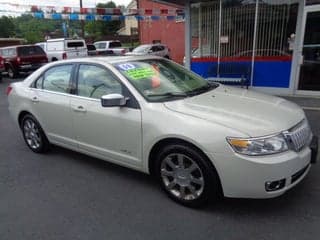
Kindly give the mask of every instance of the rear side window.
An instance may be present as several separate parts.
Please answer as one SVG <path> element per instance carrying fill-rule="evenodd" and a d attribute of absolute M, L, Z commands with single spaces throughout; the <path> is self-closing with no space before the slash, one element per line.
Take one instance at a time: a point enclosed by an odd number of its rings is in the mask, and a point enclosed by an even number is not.
<path fill-rule="evenodd" d="M 43 76 L 39 78 L 35 84 L 35 88 L 40 88 L 51 91 L 63 93 L 69 93 L 69 89 L 71 76 L 72 75 L 73 65 L 63 65 L 59 66 L 53 67 L 46 71 Z"/>
<path fill-rule="evenodd" d="M 117 41 L 113 42 L 110 42 L 109 47 L 112 48 L 122 47 L 121 43 Z"/>
<path fill-rule="evenodd" d="M 18 55 L 21 56 L 39 55 L 45 55 L 45 53 L 41 47 L 39 46 L 23 46 L 25 47 L 20 47 L 16 48 L 18 49 Z"/>
<path fill-rule="evenodd" d="M 73 48 L 84 47 L 84 42 L 82 41 L 73 41 L 71 42 L 67 42 L 67 48 Z"/>

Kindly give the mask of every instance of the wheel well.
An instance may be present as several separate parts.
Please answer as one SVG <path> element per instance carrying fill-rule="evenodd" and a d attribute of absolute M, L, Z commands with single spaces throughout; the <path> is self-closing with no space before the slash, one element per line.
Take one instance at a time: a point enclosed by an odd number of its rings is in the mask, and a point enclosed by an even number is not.
<path fill-rule="evenodd" d="M 208 158 L 206 154 L 199 148 L 195 145 L 187 141 L 177 138 L 169 138 L 161 140 L 155 144 L 152 148 L 150 152 L 148 161 L 149 171 L 150 174 L 153 175 L 155 170 L 155 161 L 152 160 L 155 158 L 156 154 L 158 154 L 160 150 L 166 146 L 174 144 L 179 144 L 183 145 L 188 146 L 195 149 L 196 150 L 207 159 L 210 164 L 214 167 L 210 160 Z"/>
<path fill-rule="evenodd" d="M 54 58 L 53 56 L 52 61 L 58 61 L 58 60 L 55 56 Z"/>
<path fill-rule="evenodd" d="M 25 116 L 28 114 L 30 114 L 30 113 L 26 111 L 22 111 L 19 115 L 18 117 L 18 121 L 20 128 L 21 126 L 22 120 L 24 117 Z"/>
<path fill-rule="evenodd" d="M 149 172 L 151 176 L 155 176 L 155 169 L 156 161 L 153 160 L 162 148 L 171 144 L 179 144 L 190 147 L 197 151 L 198 153 L 202 155 L 212 169 L 216 174 L 218 179 L 217 179 L 219 187 L 219 191 L 218 189 L 220 195 L 223 196 L 223 190 L 221 182 L 220 177 L 214 165 L 210 160 L 206 154 L 198 147 L 192 143 L 189 142 L 178 138 L 169 138 L 158 141 L 154 146 L 153 146 L 150 152 L 148 162 Z"/>
<path fill-rule="evenodd" d="M 10 67 L 11 67 L 11 64 L 9 63 L 5 63 L 4 65 L 6 70 Z"/>

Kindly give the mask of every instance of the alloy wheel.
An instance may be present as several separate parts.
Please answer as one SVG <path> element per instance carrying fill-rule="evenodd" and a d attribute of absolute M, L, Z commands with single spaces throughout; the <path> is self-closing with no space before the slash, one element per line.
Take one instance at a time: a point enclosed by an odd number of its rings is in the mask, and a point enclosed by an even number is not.
<path fill-rule="evenodd" d="M 200 197 L 200 196 L 204 190 L 205 183 L 203 174 L 199 166 L 196 161 L 184 154 L 180 153 L 173 153 L 165 157 L 161 164 L 161 178 L 166 189 L 174 196 L 179 199 L 186 201 L 194 200 Z"/>
<path fill-rule="evenodd" d="M 39 129 L 37 125 L 34 121 L 30 119 L 26 119 L 24 122 L 23 128 L 23 132 L 27 143 L 32 149 L 37 149 L 41 147 L 42 139 L 41 140 L 41 135 Z"/>

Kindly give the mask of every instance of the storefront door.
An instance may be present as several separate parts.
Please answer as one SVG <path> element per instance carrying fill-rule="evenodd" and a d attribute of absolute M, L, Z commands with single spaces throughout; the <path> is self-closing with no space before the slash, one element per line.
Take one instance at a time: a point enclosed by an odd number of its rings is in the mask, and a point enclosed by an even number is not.
<path fill-rule="evenodd" d="M 303 56 L 300 63 L 300 68 L 298 88 L 298 92 L 303 94 L 306 93 L 306 94 L 313 93 L 320 96 L 320 5 L 314 5 L 305 7 L 304 18 L 305 28 L 304 33 L 304 37 L 302 41 L 301 48 L 302 54 Z"/>

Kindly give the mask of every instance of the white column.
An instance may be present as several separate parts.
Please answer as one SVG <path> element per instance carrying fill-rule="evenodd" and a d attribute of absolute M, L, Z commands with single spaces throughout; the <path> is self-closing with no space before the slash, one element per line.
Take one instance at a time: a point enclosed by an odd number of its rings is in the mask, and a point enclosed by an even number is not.
<path fill-rule="evenodd" d="M 192 48 L 191 43 L 191 11 L 190 0 L 186 0 L 185 3 L 185 67 L 188 69 L 190 69 L 191 65 L 191 52 Z"/>

